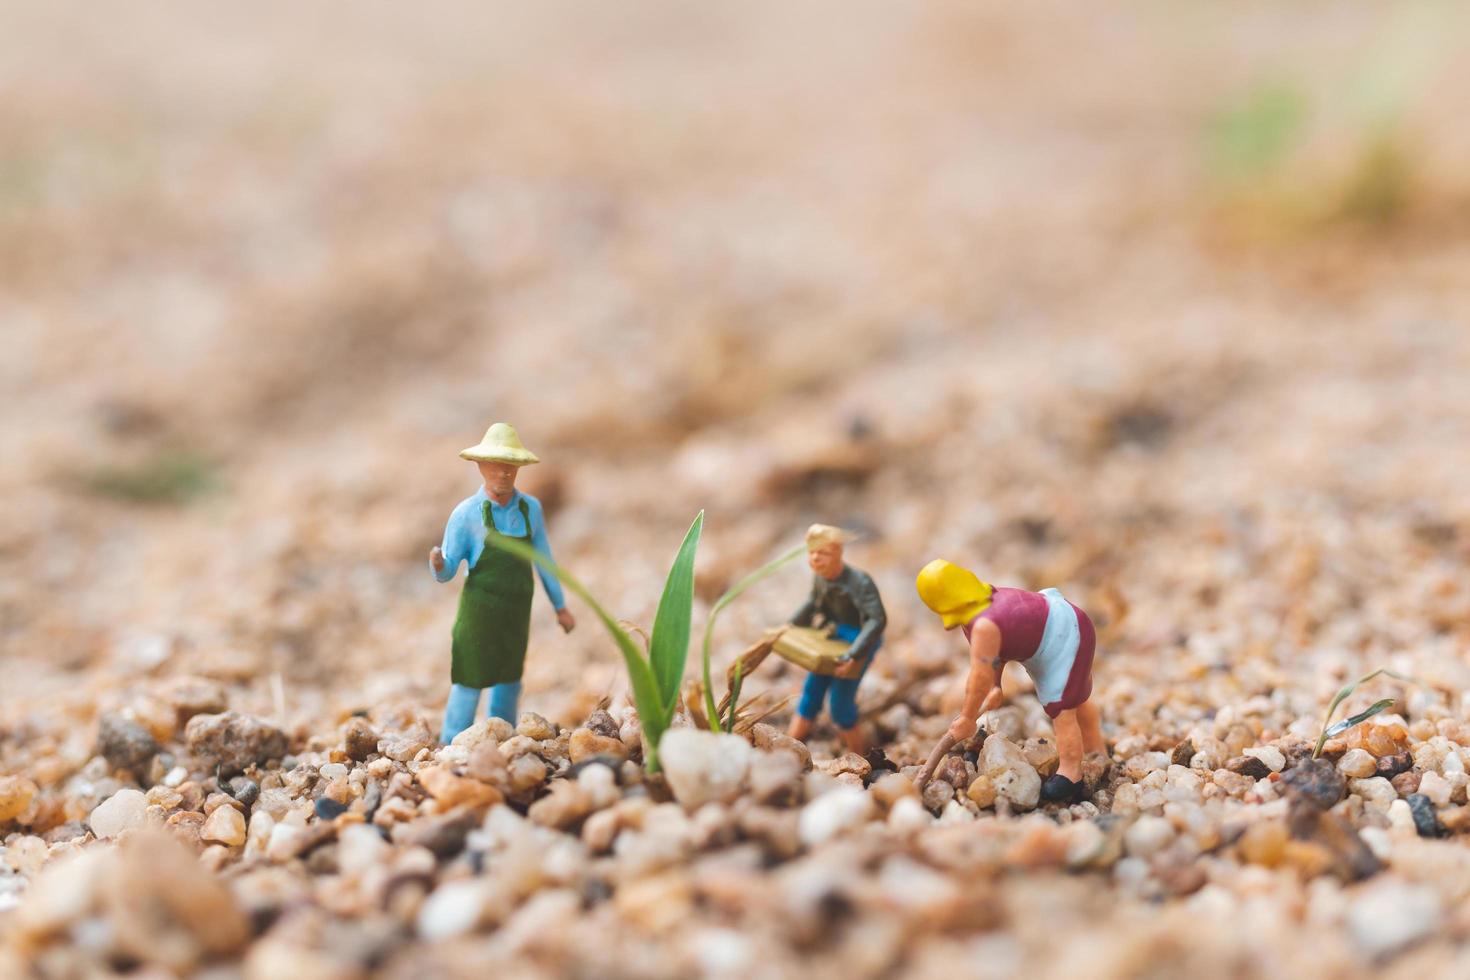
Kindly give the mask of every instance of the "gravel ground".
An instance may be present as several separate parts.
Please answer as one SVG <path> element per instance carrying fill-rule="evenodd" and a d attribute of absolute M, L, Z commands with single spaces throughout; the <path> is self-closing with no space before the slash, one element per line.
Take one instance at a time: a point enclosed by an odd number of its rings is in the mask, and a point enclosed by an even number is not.
<path fill-rule="evenodd" d="M 1470 443 L 1470 150 L 1455 93 L 1470 90 L 1464 15 L 1442 5 L 1165 7 L 1135 3 L 1093 22 L 1067 4 L 694 10 L 679 6 L 404 9 L 371 4 L 346 24 L 286 7 L 131 8 L 126 25 L 72 3 L 3 11 L 0 56 L 0 389 L 0 975 L 511 977 L 1454 976 L 1469 973 L 1470 515 L 1461 448 Z M 802 747 L 782 736 L 799 672 L 766 666 L 746 686 L 775 712 L 738 736 L 675 728 L 649 777 L 619 658 L 586 609 L 565 637 L 538 596 L 520 723 L 483 723 L 439 748 L 456 586 L 436 586 L 424 558 L 475 475 L 454 454 L 502 417 L 546 460 L 523 475 L 546 505 L 553 547 L 617 615 L 647 625 L 682 530 L 704 508 L 695 627 L 724 587 L 826 520 L 863 531 L 848 556 L 881 586 L 892 624 L 859 702 L 881 755 L 845 756 L 830 727 Z M 1096 690 L 1111 757 L 1089 759 L 1090 803 L 1038 808 L 1035 788 L 1056 763 L 1047 720 L 1022 677 L 921 796 L 912 776 L 957 707 L 966 655 L 913 595 L 913 574 L 942 555 L 1000 584 L 1061 588 L 1100 624 Z M 795 567 L 760 585 L 720 619 L 716 667 L 797 607 L 807 582 Z M 1417 678 L 1365 684 L 1341 713 L 1394 704 L 1309 757 L 1336 689 L 1379 666 Z"/>

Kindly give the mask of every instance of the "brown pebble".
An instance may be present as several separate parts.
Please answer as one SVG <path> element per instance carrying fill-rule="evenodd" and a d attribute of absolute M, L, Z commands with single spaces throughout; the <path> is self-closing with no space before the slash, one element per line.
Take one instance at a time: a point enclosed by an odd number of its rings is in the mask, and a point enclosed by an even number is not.
<path fill-rule="evenodd" d="M 355 761 L 365 761 L 378 750 L 379 734 L 362 716 L 353 716 L 342 727 L 343 750 L 347 757 Z"/>

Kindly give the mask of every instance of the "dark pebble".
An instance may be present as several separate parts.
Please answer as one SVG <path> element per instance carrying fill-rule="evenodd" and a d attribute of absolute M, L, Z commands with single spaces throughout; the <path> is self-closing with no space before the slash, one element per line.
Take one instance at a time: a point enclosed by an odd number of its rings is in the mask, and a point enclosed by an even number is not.
<path fill-rule="evenodd" d="M 1445 831 L 1439 821 L 1434 806 L 1425 794 L 1413 793 L 1406 798 L 1414 820 L 1416 830 L 1419 836 L 1429 838 L 1435 838 L 1445 836 Z"/>
<path fill-rule="evenodd" d="M 1271 772 L 1270 768 L 1261 760 L 1252 756 L 1240 756 L 1226 762 L 1226 767 L 1229 771 L 1256 779 L 1267 778 Z"/>
<path fill-rule="evenodd" d="M 1289 798 L 1298 803 L 1304 803 L 1320 810 L 1328 810 L 1342 799 L 1346 792 L 1346 780 L 1331 762 L 1323 758 L 1307 760 L 1285 772 L 1282 778 Z"/>
<path fill-rule="evenodd" d="M 1187 739 L 1174 747 L 1170 756 L 1171 764 L 1189 767 L 1196 750 L 1192 740 Z"/>
<path fill-rule="evenodd" d="M 315 801 L 314 809 L 318 818 L 325 821 L 331 821 L 347 811 L 347 806 L 323 795 Z"/>
<path fill-rule="evenodd" d="M 255 780 L 244 776 L 240 776 L 228 781 L 226 785 L 226 791 L 235 799 L 246 807 L 251 807 L 258 798 L 260 791 L 260 786 Z"/>
<path fill-rule="evenodd" d="M 1407 751 L 1394 755 L 1382 757 L 1377 760 L 1377 766 L 1376 775 L 1390 779 L 1412 768 L 1413 762 L 1411 754 Z"/>
<path fill-rule="evenodd" d="M 136 721 L 110 713 L 100 718 L 96 749 L 97 753 L 103 756 L 113 769 L 123 769 L 140 776 L 147 771 L 148 764 L 161 748 L 149 731 Z"/>
<path fill-rule="evenodd" d="M 598 735 L 610 738 L 620 738 L 620 729 L 617 723 L 607 711 L 600 709 L 593 711 L 583 726 Z"/>

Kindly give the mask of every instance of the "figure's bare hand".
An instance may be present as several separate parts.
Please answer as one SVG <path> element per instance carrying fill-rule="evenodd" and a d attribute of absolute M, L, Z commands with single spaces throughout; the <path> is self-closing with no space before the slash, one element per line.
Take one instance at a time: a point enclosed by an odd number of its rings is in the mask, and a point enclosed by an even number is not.
<path fill-rule="evenodd" d="M 951 724 L 947 733 L 957 742 L 965 741 L 975 734 L 977 727 L 976 719 L 958 715 Z"/>
<path fill-rule="evenodd" d="M 840 659 L 839 665 L 834 672 L 834 676 L 843 679 L 853 679 L 858 677 L 861 673 L 865 658 Z"/>
<path fill-rule="evenodd" d="M 556 612 L 557 621 L 565 633 L 571 633 L 575 627 L 575 619 L 572 613 L 567 608 L 562 608 Z"/>
<path fill-rule="evenodd" d="M 429 556 L 431 566 L 435 573 L 441 573 L 445 566 L 445 561 L 443 552 L 441 547 L 436 546 L 431 549 Z"/>

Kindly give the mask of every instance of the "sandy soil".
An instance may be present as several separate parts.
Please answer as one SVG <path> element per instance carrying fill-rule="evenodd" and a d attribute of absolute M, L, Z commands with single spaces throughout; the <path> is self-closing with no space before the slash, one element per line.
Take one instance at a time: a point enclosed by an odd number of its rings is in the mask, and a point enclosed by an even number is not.
<path fill-rule="evenodd" d="M 950 556 L 1000 584 L 1060 587 L 1105 623 L 1096 684 L 1117 768 L 1096 809 L 1169 820 L 1182 841 L 1192 818 L 1146 800 L 1113 807 L 1129 759 L 1212 736 L 1233 750 L 1314 738 L 1331 693 L 1366 670 L 1387 665 L 1425 682 L 1369 687 L 1349 707 L 1391 695 L 1416 771 L 1452 777 L 1470 685 L 1470 513 L 1461 448 L 1470 443 L 1470 151 L 1465 16 L 1441 4 L 1346 10 L 1334 5 L 1125 6 L 1104 16 L 1063 4 L 692 9 L 681 5 L 406 8 L 372 4 L 333 16 L 280 6 L 130 9 L 127 21 L 70 3 L 0 13 L 0 458 L 0 773 L 30 780 L 81 836 L 49 842 L 58 855 L 88 843 L 98 717 L 131 710 L 181 676 L 220 681 L 232 708 L 280 723 L 299 757 L 326 752 L 353 711 L 387 732 L 439 724 L 457 585 L 435 585 L 423 558 L 476 476 L 455 454 L 495 419 L 510 419 L 545 461 L 524 482 L 547 503 L 553 547 L 621 617 L 646 625 L 682 530 L 705 509 L 696 626 L 720 589 L 824 520 L 864 531 L 850 558 L 877 578 L 893 621 L 867 696 L 909 705 L 876 730 L 900 766 L 918 761 L 960 680 L 964 651 L 917 602 L 912 576 L 932 556 Z M 1462 837 L 1425 841 L 1352 792 L 1341 805 L 1386 866 L 1365 882 L 1176 842 L 1169 867 L 1143 844 L 1101 870 L 996 857 L 993 911 L 935 926 L 925 911 L 888 914 L 903 930 L 796 937 L 705 896 L 692 914 L 708 949 L 623 906 L 628 974 L 723 975 L 754 936 L 772 976 L 807 963 L 825 975 L 1067 973 L 1090 961 L 1105 975 L 1432 973 L 1464 965 L 1470 873 Z M 572 729 L 605 697 L 627 704 L 622 664 L 584 606 L 578 631 L 563 637 L 538 596 L 523 706 Z M 795 568 L 760 586 L 721 620 L 718 666 L 803 598 L 805 574 Z M 488 919 L 456 948 L 406 933 L 402 946 L 449 973 L 504 938 Z M 494 954 L 551 974 L 596 973 L 533 944 Z M 883 881 L 870 839 L 815 856 Z M 1237 825 L 1281 816 L 1265 787 L 1230 795 Z M 982 808 L 970 834 L 1030 833 L 1039 819 Z M 1373 934 L 1374 902 L 1419 910 L 1403 939 Z M 1016 691 L 1018 741 L 1048 731 L 1033 698 Z M 208 961 L 222 977 L 286 962 L 237 953 Z M 17 860 L 7 893 L 22 904 L 37 866 Z M 228 881 L 256 859 L 235 850 L 209 862 Z M 1193 887 L 1159 887 L 1170 866 L 1204 866 Z M 794 693 L 796 673 L 770 671 L 751 688 Z M 25 944 L 11 948 L 45 976 L 62 969 Z M 824 727 L 812 745 L 819 769 L 840 750 Z M 748 891 L 790 888 L 777 861 Z M 308 901 L 339 925 L 357 917 L 317 895 Z M 6 845 L 51 828 L 0 823 Z M 965 876 L 905 837 L 921 865 Z M 390 954 L 343 971 L 407 969 Z M 588 899 L 589 937 L 612 921 Z M 1462 779 L 1440 816 L 1466 804 Z"/>

